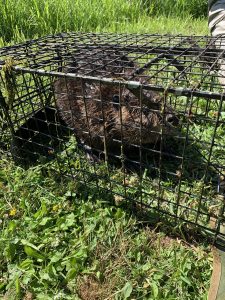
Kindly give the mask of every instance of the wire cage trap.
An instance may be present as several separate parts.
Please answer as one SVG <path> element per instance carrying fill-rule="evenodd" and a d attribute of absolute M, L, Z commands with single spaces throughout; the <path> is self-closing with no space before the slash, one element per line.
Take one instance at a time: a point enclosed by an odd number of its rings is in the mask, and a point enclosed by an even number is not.
<path fill-rule="evenodd" d="M 225 219 L 224 209 L 225 165 L 225 104 L 223 75 L 224 69 L 224 61 L 223 38 L 218 38 L 136 34 L 61 33 L 0 49 L 0 117 L 1 143 L 5 150 L 10 150 L 14 161 L 27 167 L 37 163 L 48 163 L 54 165 L 54 170 L 63 176 L 69 176 L 89 192 L 98 191 L 106 192 L 117 204 L 125 202 L 133 204 L 135 209 L 149 215 L 149 222 L 154 216 L 168 221 L 173 225 L 182 222 L 187 230 L 197 230 L 218 242 L 223 243 Z"/>

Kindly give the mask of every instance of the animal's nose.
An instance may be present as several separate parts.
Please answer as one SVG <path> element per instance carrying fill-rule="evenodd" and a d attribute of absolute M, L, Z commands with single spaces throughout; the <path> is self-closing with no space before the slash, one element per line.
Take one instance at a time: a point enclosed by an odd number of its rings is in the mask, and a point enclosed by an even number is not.
<path fill-rule="evenodd" d="M 143 108 L 143 112 L 145 116 L 148 116 L 150 112 L 151 111 L 147 108 Z"/>
<path fill-rule="evenodd" d="M 177 126 L 179 123 L 179 119 L 177 118 L 178 117 L 172 114 L 168 114 L 166 117 L 166 122 L 174 126 Z"/>

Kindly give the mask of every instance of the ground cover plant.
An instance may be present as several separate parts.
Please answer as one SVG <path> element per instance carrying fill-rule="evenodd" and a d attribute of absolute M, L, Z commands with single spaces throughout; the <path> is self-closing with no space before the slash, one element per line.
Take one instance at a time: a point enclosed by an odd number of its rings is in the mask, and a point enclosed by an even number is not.
<path fill-rule="evenodd" d="M 56 175 L 54 171 L 54 162 L 46 163 L 32 167 L 27 170 L 15 165 L 5 154 L 1 153 L 0 166 L 0 298 L 7 299 L 140 299 L 206 299 L 212 268 L 212 258 L 209 245 L 190 243 L 176 238 L 177 228 L 173 230 L 159 224 L 151 229 L 147 223 L 127 209 L 119 197 L 115 198 L 106 193 L 99 193 L 93 188 L 88 194 L 78 182 L 74 182 Z M 207 34 L 207 19 L 195 19 L 195 17 L 204 17 L 207 9 L 207 1 L 175 1 L 162 1 L 157 5 L 158 1 L 113 1 L 109 0 L 99 1 L 22 1 L 9 0 L 0 2 L 0 45 L 11 44 L 46 34 L 69 30 L 94 31 L 147 32 L 195 34 Z M 120 173 L 116 171 L 115 176 L 120 179 Z M 63 152 L 60 157 L 63 165 Z M 133 185 L 136 179 L 133 175 Z"/>
<path fill-rule="evenodd" d="M 1 232 L 0 247 L 1 273 L 0 290 L 5 299 L 186 299 L 206 299 L 211 271 L 211 257 L 208 248 L 200 247 L 196 245 L 191 246 L 177 239 L 168 237 L 162 232 L 144 225 L 134 216 L 119 205 L 115 206 L 110 205 L 110 196 L 106 194 L 96 196 L 94 192 L 88 194 L 77 185 L 59 177 L 55 178 L 48 168 L 39 166 L 26 170 L 10 163 L 5 159 L 1 159 L 1 165 L 0 182 L 1 186 L 0 202 L 1 212 Z"/>

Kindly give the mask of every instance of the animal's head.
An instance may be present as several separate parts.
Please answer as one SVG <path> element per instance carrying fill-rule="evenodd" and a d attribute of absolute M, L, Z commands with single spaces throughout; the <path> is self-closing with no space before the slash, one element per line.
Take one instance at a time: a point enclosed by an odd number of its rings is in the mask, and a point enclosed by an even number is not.
<path fill-rule="evenodd" d="M 116 136 L 121 136 L 126 143 L 140 144 L 157 143 L 160 139 L 160 134 L 167 134 L 173 130 L 178 125 L 179 121 L 177 117 L 170 106 L 164 104 L 161 97 L 157 93 L 150 91 L 142 93 L 142 106 L 140 100 L 136 95 L 126 88 L 121 89 L 119 90 L 117 86 L 110 86 L 102 84 L 101 89 L 101 98 L 107 110 L 110 106 L 110 111 L 113 111 L 116 118 L 112 119 L 112 114 L 110 114 L 111 119 L 107 120 L 107 125 L 112 128 Z M 110 120 L 114 123 L 112 127 L 110 123 Z"/>

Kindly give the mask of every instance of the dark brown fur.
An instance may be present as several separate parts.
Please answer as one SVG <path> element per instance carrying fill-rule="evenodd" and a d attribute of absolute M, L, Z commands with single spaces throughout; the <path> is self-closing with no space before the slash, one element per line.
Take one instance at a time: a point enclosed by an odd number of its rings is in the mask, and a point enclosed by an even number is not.
<path fill-rule="evenodd" d="M 124 87 L 119 88 L 119 86 L 105 83 L 89 83 L 76 78 L 72 79 L 60 78 L 54 82 L 54 89 L 57 106 L 63 119 L 68 125 L 74 129 L 76 137 L 80 139 L 85 144 L 100 150 L 104 150 L 104 143 L 113 150 L 114 147 L 121 147 L 119 141 L 123 141 L 124 146 L 128 146 L 132 144 L 156 144 L 159 139 L 163 122 L 165 125 L 164 132 L 169 132 L 177 120 L 171 108 L 167 106 L 164 107 L 164 119 L 162 113 L 163 107 L 162 102 L 162 98 L 156 93 L 152 91 L 144 91 L 142 97 L 143 102 L 141 110 L 139 97 L 130 90 Z M 109 77 L 109 72 L 113 73 L 124 74 L 123 78 L 129 79 L 130 74 L 133 72 L 135 65 L 124 56 L 124 60 L 112 67 L 101 67 L 94 73 L 92 64 L 86 63 L 86 70 L 88 70 L 88 75 L 97 75 L 106 73 L 105 77 Z M 74 63 L 67 71 L 79 74 L 81 66 Z M 104 66 L 103 59 L 100 58 L 95 64 Z M 113 57 L 106 57 L 108 62 Z"/>

